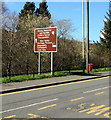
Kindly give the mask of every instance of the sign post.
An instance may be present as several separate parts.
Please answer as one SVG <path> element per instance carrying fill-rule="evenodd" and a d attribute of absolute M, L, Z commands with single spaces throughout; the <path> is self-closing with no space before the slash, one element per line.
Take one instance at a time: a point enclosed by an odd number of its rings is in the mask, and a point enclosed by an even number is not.
<path fill-rule="evenodd" d="M 51 75 L 54 75 L 53 66 L 53 52 L 51 52 Z"/>
<path fill-rule="evenodd" d="M 40 51 L 38 54 L 38 75 L 42 74 L 41 73 L 41 62 L 40 55 Z"/>
<path fill-rule="evenodd" d="M 38 63 L 38 74 L 40 74 L 40 52 L 51 52 L 51 75 L 53 75 L 53 52 L 57 52 L 57 27 L 51 27 L 47 28 L 38 28 L 34 30 L 34 52 L 37 53 L 39 52 Z"/>

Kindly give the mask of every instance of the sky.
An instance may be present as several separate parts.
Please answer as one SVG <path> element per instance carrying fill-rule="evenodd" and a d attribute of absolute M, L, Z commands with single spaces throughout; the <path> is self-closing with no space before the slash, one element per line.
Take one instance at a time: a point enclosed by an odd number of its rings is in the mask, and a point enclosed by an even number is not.
<path fill-rule="evenodd" d="M 82 3 L 80 2 L 48 2 L 47 5 L 48 5 L 48 9 L 50 12 L 52 16 L 52 18 L 58 20 L 67 19 L 71 20 L 71 22 L 75 30 L 71 34 L 74 39 L 79 40 L 81 41 L 82 39 Z M 89 30 L 90 42 L 97 41 L 101 40 L 100 39 L 100 31 L 103 29 L 104 25 L 104 21 L 106 13 L 107 12 L 109 7 L 109 3 L 107 2 L 90 2 L 90 7 L 89 11 L 90 15 L 89 24 L 90 28 Z M 6 2 L 6 5 L 8 9 L 12 12 L 14 11 L 18 13 L 19 13 L 21 9 L 23 9 L 25 2 Z M 40 2 L 35 2 L 36 7 L 38 8 Z M 32 2 L 29 0 L 28 0 L 28 1 Z"/>

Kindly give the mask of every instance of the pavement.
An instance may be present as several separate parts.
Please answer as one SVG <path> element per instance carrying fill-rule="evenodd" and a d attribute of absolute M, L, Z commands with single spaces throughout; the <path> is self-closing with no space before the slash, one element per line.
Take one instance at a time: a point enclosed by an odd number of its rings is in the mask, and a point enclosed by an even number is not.
<path fill-rule="evenodd" d="M 38 88 L 43 87 L 55 85 L 68 83 L 73 82 L 81 81 L 86 80 L 99 78 L 107 76 L 111 76 L 111 71 L 107 71 L 105 72 L 101 72 L 93 74 L 81 75 L 73 75 L 62 77 L 57 77 L 49 78 L 45 79 L 33 80 L 22 82 L 18 82 L 3 84 L 5 83 L 1 84 L 0 83 L 0 88 L 2 88 L 0 91 L 0 93 L 5 94 L 3 93 L 7 93 L 19 91 L 30 89 Z"/>

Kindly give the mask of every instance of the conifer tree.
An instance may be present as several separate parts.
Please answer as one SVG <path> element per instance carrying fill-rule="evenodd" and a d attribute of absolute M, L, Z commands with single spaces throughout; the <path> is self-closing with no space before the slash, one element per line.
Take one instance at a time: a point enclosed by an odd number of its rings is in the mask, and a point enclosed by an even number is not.
<path fill-rule="evenodd" d="M 44 17 L 48 17 L 50 19 L 51 18 L 51 14 L 49 12 L 47 8 L 48 8 L 47 3 L 48 2 L 44 1 L 39 4 L 39 8 L 36 9 L 35 14 L 35 15 L 40 16 L 40 15 Z"/>
<path fill-rule="evenodd" d="M 19 17 L 24 17 L 28 15 L 29 13 L 29 15 L 33 15 L 35 11 L 35 3 L 33 2 L 26 2 L 26 5 L 25 3 L 24 7 L 19 14 Z"/>
<path fill-rule="evenodd" d="M 106 50 L 111 50 L 111 0 L 110 0 L 109 5 L 109 9 L 107 13 L 107 16 L 105 16 L 104 25 L 104 27 L 102 31 L 101 30 L 101 34 L 100 41 L 102 43 L 100 43 L 103 49 L 104 48 Z"/>

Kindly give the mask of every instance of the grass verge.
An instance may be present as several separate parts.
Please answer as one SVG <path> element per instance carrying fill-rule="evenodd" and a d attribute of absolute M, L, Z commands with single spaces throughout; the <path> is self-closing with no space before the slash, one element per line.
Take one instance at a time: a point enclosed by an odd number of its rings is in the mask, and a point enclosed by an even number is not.
<path fill-rule="evenodd" d="M 106 67 L 108 68 L 103 68 L 93 69 L 90 73 L 102 72 L 107 71 L 111 71 L 111 67 Z"/>
<path fill-rule="evenodd" d="M 33 75 L 22 75 L 10 77 L 0 77 L 0 83 L 4 83 L 19 82 L 31 80 L 37 80 L 47 78 L 57 77 L 64 76 L 73 75 L 77 75 L 82 74 L 82 70 L 72 70 L 70 71 L 63 71 L 55 72 L 53 77 L 50 73 L 43 73 L 40 75 L 37 74 Z M 93 73 L 107 71 L 111 71 L 111 67 L 106 67 L 108 68 L 102 68 L 94 69 L 89 73 Z"/>

